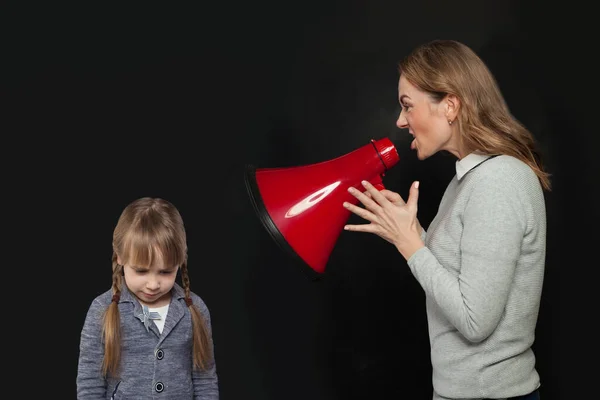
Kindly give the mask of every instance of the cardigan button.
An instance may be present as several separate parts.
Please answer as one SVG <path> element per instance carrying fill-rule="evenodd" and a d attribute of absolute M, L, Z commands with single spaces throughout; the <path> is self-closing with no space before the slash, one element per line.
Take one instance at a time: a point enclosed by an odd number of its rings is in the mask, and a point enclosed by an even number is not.
<path fill-rule="evenodd" d="M 162 360 L 164 357 L 164 353 L 162 349 L 157 349 L 155 353 L 155 355 L 158 360 Z"/>
<path fill-rule="evenodd" d="M 157 382 L 155 385 L 155 391 L 159 393 L 163 391 L 164 389 L 164 384 L 161 382 Z"/>

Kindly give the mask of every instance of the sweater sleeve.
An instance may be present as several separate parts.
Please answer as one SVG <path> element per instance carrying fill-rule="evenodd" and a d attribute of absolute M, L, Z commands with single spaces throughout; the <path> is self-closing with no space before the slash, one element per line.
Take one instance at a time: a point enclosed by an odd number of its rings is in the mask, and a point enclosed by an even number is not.
<path fill-rule="evenodd" d="M 105 399 L 106 395 L 107 381 L 102 377 L 101 369 L 104 353 L 104 349 L 101 332 L 102 326 L 102 315 L 105 309 L 98 300 L 94 300 L 87 313 L 81 334 L 80 343 L 78 369 L 76 381 L 77 385 L 77 400 L 85 400 Z"/>
<path fill-rule="evenodd" d="M 457 276 L 442 266 L 428 246 L 421 248 L 409 258 L 408 264 L 413 274 L 423 288 L 429 298 L 437 304 L 446 317 L 467 340 L 474 342 L 483 341 L 493 332 L 503 314 L 518 258 L 525 229 L 525 216 L 514 183 L 503 174 L 495 179 L 486 177 L 475 184 L 465 207 L 463 217 L 463 232 L 460 242 L 460 270 Z"/>

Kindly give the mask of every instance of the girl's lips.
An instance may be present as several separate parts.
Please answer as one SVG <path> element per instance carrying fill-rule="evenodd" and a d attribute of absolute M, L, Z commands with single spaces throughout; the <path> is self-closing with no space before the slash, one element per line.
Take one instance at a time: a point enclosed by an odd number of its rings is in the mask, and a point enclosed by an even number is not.
<path fill-rule="evenodd" d="M 416 149 L 416 139 L 414 139 L 411 143 L 410 147 L 412 150 Z"/>

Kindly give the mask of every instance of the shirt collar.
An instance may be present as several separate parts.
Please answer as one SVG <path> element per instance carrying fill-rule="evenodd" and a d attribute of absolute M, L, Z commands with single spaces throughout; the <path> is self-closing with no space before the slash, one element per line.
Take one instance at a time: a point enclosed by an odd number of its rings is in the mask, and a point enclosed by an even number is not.
<path fill-rule="evenodd" d="M 458 180 L 459 180 L 472 169 L 482 162 L 489 158 L 491 155 L 481 153 L 476 151 L 469 154 L 460 160 L 456 161 L 456 175 Z"/>

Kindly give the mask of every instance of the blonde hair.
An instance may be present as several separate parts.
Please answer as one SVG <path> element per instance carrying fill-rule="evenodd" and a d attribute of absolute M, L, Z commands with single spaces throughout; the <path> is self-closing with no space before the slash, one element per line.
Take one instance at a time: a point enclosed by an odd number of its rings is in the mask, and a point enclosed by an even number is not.
<path fill-rule="evenodd" d="M 538 177 L 543 188 L 548 191 L 552 190 L 549 175 L 544 170 L 539 152 L 536 150 L 534 138 L 530 131 L 512 116 L 494 77 L 486 65 L 475 52 L 462 43 L 451 40 L 435 40 L 418 47 L 399 63 L 399 71 L 411 84 L 428 93 L 433 100 L 439 102 L 448 94 L 453 94 L 461 101 L 456 121 L 463 144 L 470 151 L 480 151 L 487 154 L 503 154 L 513 156 L 528 164 Z"/>
<path fill-rule="evenodd" d="M 193 360 L 194 368 L 203 369 L 207 368 L 207 361 L 212 357 L 209 336 L 206 324 L 200 311 L 192 302 L 190 295 L 190 283 L 187 266 L 187 249 L 186 234 L 182 218 L 177 209 L 168 201 L 158 198 L 145 197 L 135 200 L 124 209 L 113 232 L 112 281 L 113 300 L 108 307 L 104 315 L 103 326 L 103 335 L 105 351 L 102 367 L 103 375 L 117 375 L 121 357 L 121 330 L 118 304 L 123 280 L 123 266 L 117 262 L 118 258 L 124 264 L 130 264 L 142 267 L 149 267 L 158 256 L 167 266 L 179 266 L 186 302 L 191 313 L 193 333 Z"/>

